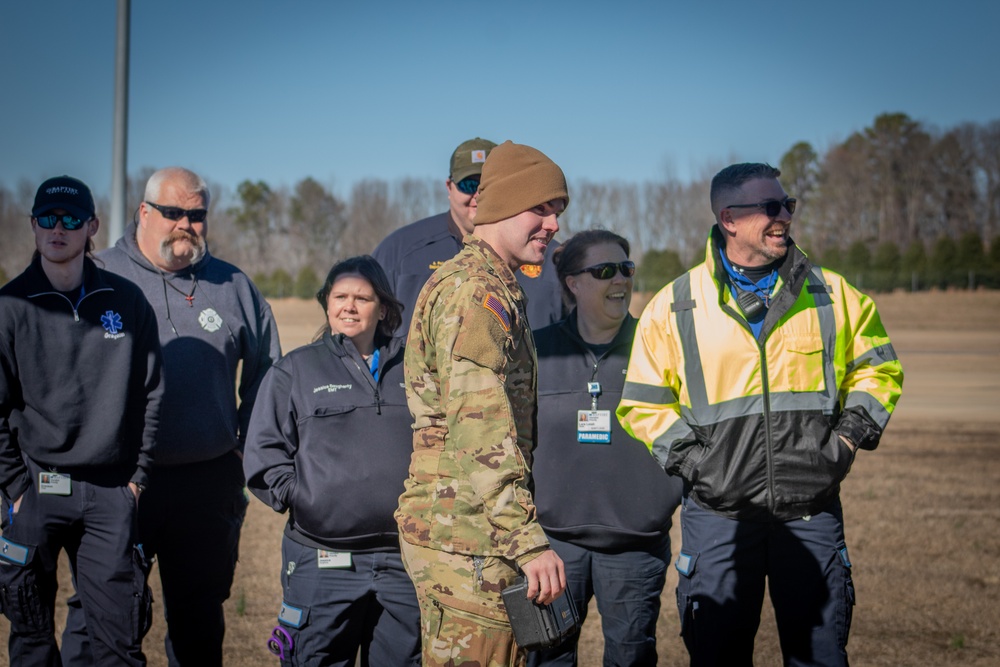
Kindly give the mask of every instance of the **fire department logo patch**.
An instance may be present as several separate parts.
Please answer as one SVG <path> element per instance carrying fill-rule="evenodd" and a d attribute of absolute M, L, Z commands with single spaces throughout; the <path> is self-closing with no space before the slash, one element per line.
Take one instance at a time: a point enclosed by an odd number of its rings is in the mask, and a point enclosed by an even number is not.
<path fill-rule="evenodd" d="M 205 308 L 199 315 L 198 319 L 199 323 L 203 329 L 209 332 L 213 332 L 217 331 L 222 327 L 223 321 L 220 315 L 212 308 Z"/>

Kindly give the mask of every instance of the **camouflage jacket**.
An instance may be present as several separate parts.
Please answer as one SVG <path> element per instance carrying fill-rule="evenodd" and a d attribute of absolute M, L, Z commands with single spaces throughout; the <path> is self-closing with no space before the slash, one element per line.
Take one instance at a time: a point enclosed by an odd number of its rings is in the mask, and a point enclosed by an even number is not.
<path fill-rule="evenodd" d="M 488 245 L 473 235 L 465 237 L 463 251 L 441 266 L 423 287 L 415 306 L 404 363 L 407 400 L 414 422 L 414 448 L 408 478 L 395 515 L 404 541 L 452 553 L 502 557 L 524 565 L 549 545 L 538 520 L 530 489 L 530 466 L 536 428 L 537 361 L 531 332 L 525 317 L 525 296 L 512 271 Z"/>

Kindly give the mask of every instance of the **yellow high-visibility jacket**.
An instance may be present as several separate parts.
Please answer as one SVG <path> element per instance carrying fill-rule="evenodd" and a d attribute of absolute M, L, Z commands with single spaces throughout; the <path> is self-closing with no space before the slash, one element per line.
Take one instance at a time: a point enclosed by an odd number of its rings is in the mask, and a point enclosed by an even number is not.
<path fill-rule="evenodd" d="M 817 513 L 834 499 L 853 461 L 853 453 L 838 435 L 843 435 L 863 449 L 875 449 L 902 390 L 903 371 L 872 300 L 848 284 L 842 276 L 815 266 L 794 245 L 778 270 L 779 281 L 757 340 L 732 296 L 718 252 L 722 239 L 714 226 L 708 244 L 705 261 L 659 291 L 640 317 L 617 417 L 627 432 L 646 444 L 668 473 L 681 476 L 692 499 L 705 508 L 728 517 L 751 520 L 788 520 Z"/>

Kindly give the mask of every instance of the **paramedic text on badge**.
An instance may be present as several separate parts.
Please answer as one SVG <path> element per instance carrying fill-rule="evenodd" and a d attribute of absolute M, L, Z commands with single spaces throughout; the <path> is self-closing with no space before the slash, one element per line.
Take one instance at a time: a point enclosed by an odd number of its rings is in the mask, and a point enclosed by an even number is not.
<path fill-rule="evenodd" d="M 610 444 L 611 440 L 611 434 L 610 430 L 611 424 L 611 414 L 609 410 L 578 410 L 577 429 L 578 442 L 587 443 Z"/>

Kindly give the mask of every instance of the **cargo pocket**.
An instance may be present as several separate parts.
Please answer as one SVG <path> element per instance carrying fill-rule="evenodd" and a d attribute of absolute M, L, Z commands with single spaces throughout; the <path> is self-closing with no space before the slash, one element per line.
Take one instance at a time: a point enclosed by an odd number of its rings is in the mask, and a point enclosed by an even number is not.
<path fill-rule="evenodd" d="M 139 644 L 148 632 L 152 624 L 152 593 L 148 583 L 152 562 L 145 555 L 142 544 L 136 544 L 133 549 L 132 561 L 134 577 L 133 602 L 132 608 L 133 628 L 135 643 Z"/>
<path fill-rule="evenodd" d="M 689 553 L 682 550 L 678 553 L 674 568 L 678 571 L 678 584 L 676 592 L 677 605 L 681 630 L 680 634 L 689 646 L 694 637 L 694 624 L 698 603 L 692 598 L 692 580 L 695 574 L 698 557 L 698 553 Z"/>
<path fill-rule="evenodd" d="M 10 622 L 12 630 L 25 636 L 39 638 L 50 637 L 54 632 L 52 609 L 45 608 L 40 594 L 37 569 L 38 565 L 35 561 L 35 546 L 25 545 L 0 537 L 0 598 L 0 608 Z"/>
<path fill-rule="evenodd" d="M 458 609 L 434 601 L 434 605 L 440 612 L 438 626 L 434 635 L 429 636 L 430 645 L 422 648 L 425 659 L 430 655 L 433 659 L 430 664 L 461 664 L 463 656 L 470 655 L 489 656 L 489 664 L 510 666 L 517 664 L 518 652 L 510 625 L 499 620 Z"/>
<path fill-rule="evenodd" d="M 837 554 L 837 559 L 844 572 L 842 599 L 837 619 L 838 644 L 842 649 L 846 648 L 853 618 L 853 609 L 856 603 L 855 590 L 852 577 L 852 567 L 845 542 L 841 543 L 836 546 Z"/>

